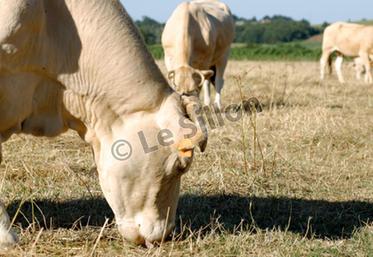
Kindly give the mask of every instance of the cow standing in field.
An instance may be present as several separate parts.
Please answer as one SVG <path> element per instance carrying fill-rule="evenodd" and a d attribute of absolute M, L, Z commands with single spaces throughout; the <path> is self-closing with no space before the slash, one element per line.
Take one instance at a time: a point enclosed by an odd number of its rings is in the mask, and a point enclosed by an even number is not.
<path fill-rule="evenodd" d="M 371 71 L 371 66 L 369 56 L 373 54 L 373 26 L 370 26 L 355 24 L 341 22 L 337 22 L 327 27 L 324 32 L 322 51 L 322 56 L 320 61 L 321 75 L 321 80 L 324 80 L 326 64 L 329 64 L 329 68 L 331 73 L 331 56 L 333 52 L 337 52 L 336 66 L 336 70 L 340 83 L 345 83 L 342 72 L 343 56 L 355 57 L 359 55 L 366 71 L 365 78 L 365 83 L 372 83 L 373 81 Z"/>
<path fill-rule="evenodd" d="M 218 108 L 221 108 L 221 95 L 224 83 L 223 78 L 229 55 L 231 43 L 233 42 L 235 26 L 233 17 L 228 6 L 223 3 L 216 0 L 196 0 L 189 2 L 185 2 L 179 5 L 167 22 L 162 37 L 162 43 L 165 54 L 165 62 L 168 73 L 168 77 L 175 90 L 181 94 L 192 95 L 199 95 L 202 87 L 204 88 L 204 105 L 210 105 L 210 81 L 215 85 L 216 92 L 215 103 Z"/>
<path fill-rule="evenodd" d="M 92 146 L 103 193 L 114 213 L 119 230 L 123 237 L 134 243 L 150 245 L 165 238 L 174 227 L 181 177 L 190 167 L 195 146 L 204 146 L 207 139 L 206 135 L 186 117 L 191 105 L 198 105 L 197 101 L 183 98 L 172 90 L 147 50 L 132 21 L 118 0 L 2 0 L 0 6 L 0 157 L 2 144 L 13 134 L 20 133 L 51 137 L 56 136 L 70 129 L 77 131 L 82 138 Z M 16 236 L 9 230 L 10 222 L 4 206 L 0 203 L 0 250 L 16 243 Z M 144 139 L 146 144 L 157 147 L 151 151 L 144 146 Z M 191 127 L 197 128 L 192 134 Z"/>

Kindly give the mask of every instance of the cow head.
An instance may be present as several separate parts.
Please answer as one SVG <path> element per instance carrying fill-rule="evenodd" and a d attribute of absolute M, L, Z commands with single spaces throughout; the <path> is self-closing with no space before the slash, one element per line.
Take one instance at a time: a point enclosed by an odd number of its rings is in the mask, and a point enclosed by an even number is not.
<path fill-rule="evenodd" d="M 177 93 L 172 93 L 163 103 L 157 111 L 135 115 L 112 125 L 110 133 L 91 136 L 102 189 L 107 200 L 114 211 L 119 230 L 126 239 L 136 244 L 151 244 L 162 241 L 173 230 L 178 200 L 181 176 L 187 172 L 192 162 L 195 148 L 205 145 L 207 137 L 187 116 L 180 97 Z"/>
<path fill-rule="evenodd" d="M 198 70 L 193 68 L 189 66 L 182 66 L 175 70 L 168 72 L 168 78 L 176 92 L 180 94 L 195 95 L 199 95 L 200 90 L 203 85 L 204 81 L 208 80 L 214 75 L 214 71 L 210 70 Z"/>

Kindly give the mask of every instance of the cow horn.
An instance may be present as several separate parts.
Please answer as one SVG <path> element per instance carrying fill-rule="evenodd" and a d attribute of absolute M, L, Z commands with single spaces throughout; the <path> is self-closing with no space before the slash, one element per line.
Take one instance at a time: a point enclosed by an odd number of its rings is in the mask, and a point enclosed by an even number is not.
<path fill-rule="evenodd" d="M 182 101 L 185 108 L 186 113 L 190 119 L 196 126 L 198 130 L 196 135 L 191 138 L 191 142 L 190 143 L 195 146 L 199 146 L 201 153 L 205 151 L 207 145 L 208 137 L 207 129 L 202 126 L 205 124 L 200 124 L 198 121 L 198 116 L 203 114 L 202 113 L 202 107 L 200 103 L 199 98 L 196 96 L 182 96 Z"/>

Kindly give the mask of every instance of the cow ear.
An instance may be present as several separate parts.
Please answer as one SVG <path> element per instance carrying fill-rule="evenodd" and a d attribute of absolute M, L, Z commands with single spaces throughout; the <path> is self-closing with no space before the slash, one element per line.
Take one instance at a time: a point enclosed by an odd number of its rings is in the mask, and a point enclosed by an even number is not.
<path fill-rule="evenodd" d="M 169 72 L 168 73 L 168 78 L 172 83 L 174 81 L 175 77 L 175 71 L 171 71 Z"/>
<path fill-rule="evenodd" d="M 199 72 L 194 72 L 192 76 L 194 81 L 198 86 L 200 88 L 202 87 L 204 80 L 204 79 L 203 75 Z"/>
<path fill-rule="evenodd" d="M 204 79 L 204 80 L 208 80 L 214 76 L 214 71 L 212 70 L 204 70 L 199 72 L 201 73 L 201 74 Z"/>

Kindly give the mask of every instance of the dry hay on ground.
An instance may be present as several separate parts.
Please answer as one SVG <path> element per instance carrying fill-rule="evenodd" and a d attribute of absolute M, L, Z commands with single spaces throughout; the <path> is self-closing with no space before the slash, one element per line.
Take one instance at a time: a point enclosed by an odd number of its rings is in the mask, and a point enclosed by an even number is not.
<path fill-rule="evenodd" d="M 91 169 L 93 165 L 90 148 L 72 132 L 53 140 L 41 139 L 25 136 L 14 136 L 4 147 L 4 161 L 0 169 L 2 181 L 2 197 L 12 215 L 22 205 L 15 222 L 21 241 L 12 255 L 43 256 L 111 256 L 273 256 L 365 256 L 373 253 L 373 227 L 370 222 L 373 218 L 373 86 L 355 82 L 353 70 L 346 73 L 349 82 L 341 86 L 334 76 L 321 85 L 318 80 L 318 64 L 310 62 L 231 62 L 228 68 L 223 99 L 226 105 L 254 96 L 261 100 L 264 110 L 257 116 L 246 116 L 237 123 L 228 123 L 210 132 L 209 145 L 206 153 L 197 157 L 191 171 L 183 178 L 182 193 L 179 207 L 177 227 L 172 240 L 161 247 L 151 250 L 135 247 L 123 242 L 113 223 L 113 216 L 102 196 L 95 171 Z M 109 221 L 101 237 L 97 240 L 107 217 Z"/>

